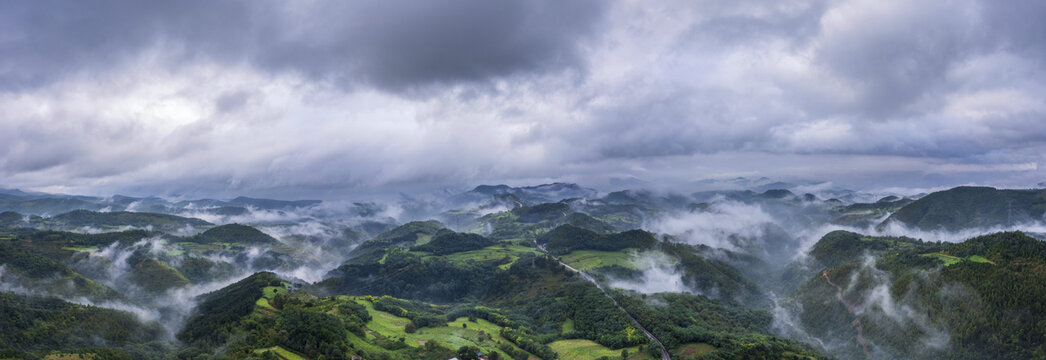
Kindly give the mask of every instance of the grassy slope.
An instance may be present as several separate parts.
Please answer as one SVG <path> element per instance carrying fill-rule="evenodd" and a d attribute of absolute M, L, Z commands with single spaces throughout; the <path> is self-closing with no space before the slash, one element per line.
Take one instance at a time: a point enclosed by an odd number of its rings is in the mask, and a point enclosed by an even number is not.
<path fill-rule="evenodd" d="M 859 305 L 881 282 L 881 276 L 862 266 L 859 260 L 828 268 L 826 272 L 816 274 L 794 294 L 802 307 L 818 310 L 801 312 L 800 318 L 809 333 L 815 336 L 830 334 L 847 340 L 846 348 L 835 355 L 860 356 L 863 350 L 856 345 L 855 319 L 861 320 L 864 339 L 888 354 L 902 354 L 910 358 L 1037 358 L 1046 353 L 1046 348 L 1042 344 L 1043 284 L 1046 277 L 1046 244 L 1019 233 L 996 233 L 970 239 L 956 244 L 915 244 L 906 248 L 894 249 L 877 255 L 876 271 L 889 274 L 890 295 L 902 306 L 918 310 L 933 327 L 928 330 L 911 322 L 894 322 L 867 310 L 858 316 L 853 315 L 838 298 L 838 289 L 826 281 L 822 274 L 828 274 L 835 284 L 846 290 L 844 298 Z M 922 340 L 933 334 L 936 328 L 947 329 L 947 348 L 939 350 L 926 349 Z"/>
<path fill-rule="evenodd" d="M 587 250 L 575 250 L 560 257 L 561 260 L 579 270 L 587 270 L 602 267 L 616 265 L 628 268 L 635 268 L 633 261 L 635 257 L 631 251 L 609 251 Z"/>
<path fill-rule="evenodd" d="M 411 320 L 393 315 L 384 311 L 376 310 L 370 302 L 356 297 L 355 301 L 365 306 L 373 319 L 365 325 L 368 329 L 389 338 L 405 338 L 405 342 L 410 346 L 415 347 L 423 345 L 425 342 L 435 340 L 449 348 L 456 349 L 462 346 L 474 346 L 480 348 L 483 352 L 488 353 L 495 351 L 501 353 L 502 357 L 508 359 L 507 355 L 497 349 L 497 342 L 508 343 L 508 341 L 499 335 L 500 327 L 483 319 L 472 322 L 463 317 L 457 319 L 444 327 L 426 328 L 420 328 L 414 334 L 409 334 L 404 331 L 405 326 Z M 358 345 L 361 341 L 350 341 Z M 483 332 L 487 336 L 480 336 Z M 373 336 L 369 335 L 367 341 Z M 350 334 L 350 338 L 356 336 Z M 467 328 L 461 325 L 466 324 Z"/>
<path fill-rule="evenodd" d="M 521 255 L 528 253 L 538 253 L 536 249 L 518 245 L 502 244 L 498 244 L 481 249 L 451 254 L 446 256 L 446 259 L 457 263 L 478 262 L 484 262 L 493 261 L 509 257 L 510 261 L 499 266 L 502 269 L 506 269 L 518 260 Z"/>
<path fill-rule="evenodd" d="M 270 348 L 262 349 L 255 350 L 255 353 L 263 353 L 267 351 L 272 351 L 276 353 L 280 357 L 283 359 L 292 360 L 305 360 L 308 359 L 287 349 L 280 346 L 275 346 Z"/>
<path fill-rule="evenodd" d="M 949 255 L 944 253 L 936 252 L 938 253 L 932 253 L 922 254 L 919 256 L 935 258 L 942 261 L 945 267 L 960 263 L 964 261 L 969 261 L 981 263 L 990 263 L 994 264 L 993 262 L 982 256 L 978 255 L 974 255 L 963 258 L 958 257 Z"/>
<path fill-rule="evenodd" d="M 621 349 L 613 350 L 589 340 L 579 339 L 572 339 L 570 340 L 560 340 L 552 342 L 548 344 L 553 350 L 559 354 L 561 359 L 593 360 L 605 356 L 614 359 L 620 359 Z M 653 359 L 648 352 L 640 352 L 637 346 L 625 348 L 630 355 L 628 359 Z"/>

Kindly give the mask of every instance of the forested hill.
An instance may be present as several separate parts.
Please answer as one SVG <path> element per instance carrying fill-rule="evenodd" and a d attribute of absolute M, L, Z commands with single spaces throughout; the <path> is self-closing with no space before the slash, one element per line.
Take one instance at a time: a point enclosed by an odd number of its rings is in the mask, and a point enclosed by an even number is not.
<path fill-rule="evenodd" d="M 1006 227 L 1036 221 L 1042 221 L 1046 208 L 1046 190 L 1002 190 L 989 187 L 972 187 L 964 186 L 930 194 L 902 207 L 885 220 L 881 226 L 886 226 L 893 222 L 924 230 L 939 230 L 956 231 L 964 229 Z"/>
<path fill-rule="evenodd" d="M 847 259 L 843 261 L 824 261 L 828 267 L 814 274 L 792 295 L 801 310 L 798 317 L 807 332 L 819 341 L 835 344 L 833 352 L 848 357 L 935 359 L 991 359 L 1006 358 L 1021 359 L 1044 358 L 1046 352 L 1046 278 L 1046 243 L 1019 232 L 1002 232 L 978 237 L 956 244 L 869 237 L 850 233 L 834 233 L 827 235 L 815 246 L 814 255 L 819 259 Z"/>

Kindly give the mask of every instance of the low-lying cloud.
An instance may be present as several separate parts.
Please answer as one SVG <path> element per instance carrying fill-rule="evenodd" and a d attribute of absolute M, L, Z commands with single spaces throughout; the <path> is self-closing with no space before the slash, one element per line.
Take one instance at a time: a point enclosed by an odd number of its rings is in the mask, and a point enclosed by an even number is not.
<path fill-rule="evenodd" d="M 678 261 L 660 252 L 649 251 L 640 253 L 634 253 L 630 262 L 632 267 L 641 271 L 641 275 L 635 278 L 627 279 L 610 279 L 609 283 L 612 287 L 640 292 L 648 294 L 666 292 L 698 293 L 684 283 L 681 272 L 677 268 Z"/>

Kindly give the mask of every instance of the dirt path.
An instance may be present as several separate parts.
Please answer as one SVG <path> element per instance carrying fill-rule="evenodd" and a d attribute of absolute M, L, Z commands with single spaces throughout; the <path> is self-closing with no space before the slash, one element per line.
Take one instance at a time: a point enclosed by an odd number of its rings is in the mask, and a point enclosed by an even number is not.
<path fill-rule="evenodd" d="M 857 331 L 857 340 L 867 358 L 872 358 L 867 346 L 867 342 L 863 335 L 863 327 L 857 313 L 858 308 L 856 304 L 854 304 L 843 297 L 843 289 L 831 280 L 826 270 L 822 271 L 822 276 L 826 281 L 829 284 L 837 289 L 836 298 L 845 305 L 850 314 L 854 315 L 855 319 L 852 324 Z"/>
<path fill-rule="evenodd" d="M 614 297 L 610 295 L 608 291 L 592 277 L 583 271 L 576 269 L 562 261 L 557 257 L 548 253 L 546 249 L 535 241 L 535 244 L 539 250 L 546 254 L 563 266 L 571 271 L 576 273 L 586 280 L 594 284 L 606 297 L 610 299 L 613 303 L 630 321 L 637 328 L 641 331 L 652 341 L 657 344 L 661 351 L 662 355 L 662 360 L 671 360 L 670 356 L 663 344 L 651 333 L 634 318 L 620 305 L 618 303 Z"/>

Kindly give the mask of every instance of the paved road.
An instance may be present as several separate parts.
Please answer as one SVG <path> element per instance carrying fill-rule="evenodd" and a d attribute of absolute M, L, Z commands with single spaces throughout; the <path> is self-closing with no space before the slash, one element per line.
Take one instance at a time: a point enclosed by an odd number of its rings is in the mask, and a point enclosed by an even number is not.
<path fill-rule="evenodd" d="M 608 291 L 592 277 L 583 271 L 576 269 L 560 260 L 559 258 L 547 252 L 547 251 L 542 245 L 535 243 L 537 248 L 571 271 L 577 273 L 583 278 L 592 283 L 607 297 L 611 300 L 626 317 L 652 341 L 657 344 L 661 351 L 662 355 L 662 360 L 671 360 L 671 358 L 664 346 L 660 341 L 634 318 L 621 306 L 618 303 L 614 297 L 610 295 Z"/>

